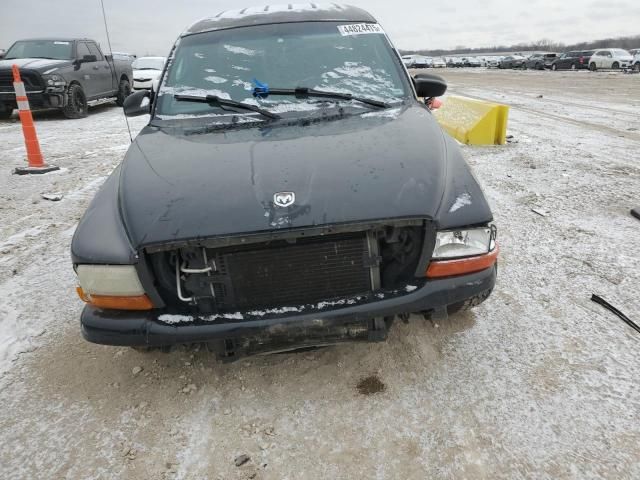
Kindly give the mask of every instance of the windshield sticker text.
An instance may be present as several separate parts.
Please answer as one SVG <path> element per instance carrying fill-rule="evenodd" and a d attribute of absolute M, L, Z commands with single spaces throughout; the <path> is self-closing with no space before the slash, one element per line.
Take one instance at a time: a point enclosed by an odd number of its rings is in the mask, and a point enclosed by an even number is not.
<path fill-rule="evenodd" d="M 358 35 L 365 34 L 384 34 L 385 32 L 379 24 L 365 23 L 359 24 L 341 25 L 337 26 L 339 31 L 342 36 Z"/>

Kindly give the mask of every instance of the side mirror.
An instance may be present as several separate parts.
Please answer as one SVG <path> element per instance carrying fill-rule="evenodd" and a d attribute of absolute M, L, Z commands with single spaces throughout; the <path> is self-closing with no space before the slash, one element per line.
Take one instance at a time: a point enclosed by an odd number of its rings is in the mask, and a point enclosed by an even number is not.
<path fill-rule="evenodd" d="M 80 59 L 77 61 L 80 63 L 90 63 L 98 61 L 96 55 L 85 55 Z"/>
<path fill-rule="evenodd" d="M 447 89 L 447 84 L 444 78 L 437 75 L 421 73 L 416 75 L 413 80 L 418 97 L 430 98 L 443 96 Z"/>
<path fill-rule="evenodd" d="M 124 112 L 127 117 L 133 117 L 148 114 L 150 114 L 151 110 L 150 92 L 146 90 L 141 90 L 132 94 L 125 98 L 123 105 Z"/>

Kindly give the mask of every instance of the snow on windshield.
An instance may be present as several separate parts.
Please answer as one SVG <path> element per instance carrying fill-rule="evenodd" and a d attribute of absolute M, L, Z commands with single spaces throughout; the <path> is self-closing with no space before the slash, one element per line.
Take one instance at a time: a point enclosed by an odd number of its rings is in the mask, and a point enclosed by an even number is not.
<path fill-rule="evenodd" d="M 175 51 L 166 80 L 160 88 L 157 113 L 162 116 L 211 112 L 211 106 L 177 101 L 172 97 L 177 93 L 206 96 L 211 95 L 273 109 L 274 113 L 307 111 L 330 105 L 333 101 L 314 98 L 300 99 L 285 95 L 256 99 L 253 95 L 254 87 L 261 83 L 273 89 L 291 89 L 299 87 L 349 94 L 392 103 L 400 101 L 408 95 L 407 85 L 395 55 L 384 34 L 344 34 L 337 23 L 312 22 L 303 24 L 297 23 L 240 28 L 222 32 L 216 31 L 185 37 Z"/>
<path fill-rule="evenodd" d="M 224 45 L 224 48 L 228 51 L 232 53 L 250 56 L 255 56 L 258 52 L 258 51 L 245 48 L 237 46 L 229 45 Z"/>

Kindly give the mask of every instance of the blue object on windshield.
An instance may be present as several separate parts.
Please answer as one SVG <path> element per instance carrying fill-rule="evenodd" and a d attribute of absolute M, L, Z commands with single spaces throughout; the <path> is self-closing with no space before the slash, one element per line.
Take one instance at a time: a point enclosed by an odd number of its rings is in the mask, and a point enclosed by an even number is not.
<path fill-rule="evenodd" d="M 268 84 L 260 82 L 260 81 L 255 78 L 254 77 L 253 82 L 256 85 L 253 91 L 253 96 L 259 98 L 267 98 L 269 95 L 269 88 Z"/>

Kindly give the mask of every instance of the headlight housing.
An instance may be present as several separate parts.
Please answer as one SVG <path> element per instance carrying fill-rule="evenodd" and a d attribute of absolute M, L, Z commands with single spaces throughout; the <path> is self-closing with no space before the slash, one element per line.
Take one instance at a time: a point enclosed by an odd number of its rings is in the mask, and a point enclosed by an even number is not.
<path fill-rule="evenodd" d="M 436 243 L 431 261 L 425 273 L 426 277 L 434 279 L 470 274 L 482 271 L 495 266 L 498 258 L 499 250 L 496 240 L 497 228 L 492 225 L 487 227 L 467 229 L 460 229 L 437 232 Z"/>
<path fill-rule="evenodd" d="M 153 308 L 153 304 L 146 294 L 138 276 L 135 266 L 131 265 L 79 265 L 76 269 L 79 284 L 78 293 L 82 300 L 99 308 L 129 310 L 148 310 Z"/>
<path fill-rule="evenodd" d="M 497 231 L 496 227 L 492 225 L 487 227 L 468 229 L 461 229 L 437 232 L 436 241 L 432 257 L 434 259 L 448 259 L 466 257 L 480 255 L 488 253 L 494 249 Z"/>
<path fill-rule="evenodd" d="M 66 82 L 62 76 L 55 74 L 52 75 L 45 75 L 44 77 L 48 86 L 65 86 Z"/>

